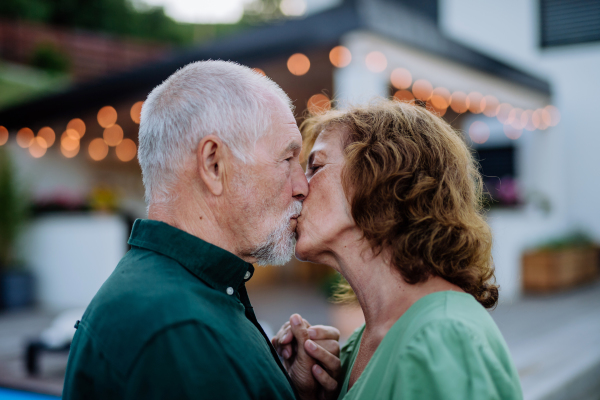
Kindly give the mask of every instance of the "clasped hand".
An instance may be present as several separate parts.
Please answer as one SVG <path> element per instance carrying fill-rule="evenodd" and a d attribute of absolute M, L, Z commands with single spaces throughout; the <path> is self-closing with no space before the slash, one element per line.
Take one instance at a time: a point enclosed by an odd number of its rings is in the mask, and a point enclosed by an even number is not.
<path fill-rule="evenodd" d="M 272 340 L 273 345 L 278 353 L 284 360 L 284 364 L 302 399 L 316 399 L 325 400 L 336 399 L 339 393 L 339 380 L 341 373 L 339 338 L 340 334 L 336 328 L 328 326 L 318 325 L 312 326 L 298 314 L 294 314 L 281 328 L 277 334 Z"/>

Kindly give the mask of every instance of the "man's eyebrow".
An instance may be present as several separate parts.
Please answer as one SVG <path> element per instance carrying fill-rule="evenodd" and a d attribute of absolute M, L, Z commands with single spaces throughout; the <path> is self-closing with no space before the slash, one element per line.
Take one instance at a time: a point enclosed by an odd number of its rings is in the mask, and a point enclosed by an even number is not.
<path fill-rule="evenodd" d="M 302 149 L 302 145 L 295 141 L 292 142 L 290 142 L 286 148 L 282 153 L 283 154 L 289 153 L 290 152 L 294 152 Z"/>

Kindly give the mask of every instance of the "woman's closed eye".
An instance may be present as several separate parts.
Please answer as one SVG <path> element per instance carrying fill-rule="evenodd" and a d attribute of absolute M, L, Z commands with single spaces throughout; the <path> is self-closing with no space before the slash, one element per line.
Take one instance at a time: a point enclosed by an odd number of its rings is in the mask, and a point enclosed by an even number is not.
<path fill-rule="evenodd" d="M 311 176 L 315 174 L 321 167 L 322 169 L 322 165 L 314 164 L 313 164 L 308 167 L 308 175 Z"/>

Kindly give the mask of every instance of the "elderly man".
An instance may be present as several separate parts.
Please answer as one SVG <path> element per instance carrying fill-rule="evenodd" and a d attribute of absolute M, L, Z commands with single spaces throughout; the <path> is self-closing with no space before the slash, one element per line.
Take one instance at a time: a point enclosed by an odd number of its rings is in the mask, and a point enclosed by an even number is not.
<path fill-rule="evenodd" d="M 302 139 L 291 110 L 291 102 L 285 93 L 271 80 L 245 67 L 229 62 L 209 61 L 193 63 L 178 71 L 151 92 L 143 106 L 139 135 L 139 157 L 148 206 L 148 219 L 135 222 L 129 241 L 132 248 L 124 257 L 92 301 L 80 322 L 71 347 L 63 395 L 64 399 L 282 399 L 321 397 L 334 394 L 339 366 L 337 341 L 339 333 L 330 327 L 309 327 L 297 314 L 291 319 L 298 346 L 287 374 L 255 316 L 245 286 L 255 270 L 251 264 L 283 264 L 291 258 L 295 244 L 295 224 L 309 187 L 298 160 Z"/>

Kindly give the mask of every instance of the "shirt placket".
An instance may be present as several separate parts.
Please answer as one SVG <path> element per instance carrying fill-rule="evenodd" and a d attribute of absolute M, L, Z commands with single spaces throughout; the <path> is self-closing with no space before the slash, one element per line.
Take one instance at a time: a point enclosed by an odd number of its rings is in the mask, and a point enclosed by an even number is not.
<path fill-rule="evenodd" d="M 253 324 L 259 331 L 267 343 L 271 352 L 271 353 L 277 364 L 285 376 L 293 390 L 295 398 L 299 399 L 297 391 L 290 377 L 282 363 L 276 351 L 271 342 L 259 323 L 256 317 L 249 299 L 245 285 L 246 284 L 242 284 L 238 291 L 240 300 L 245 308 L 245 315 Z"/>

